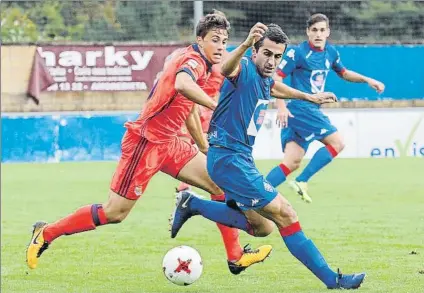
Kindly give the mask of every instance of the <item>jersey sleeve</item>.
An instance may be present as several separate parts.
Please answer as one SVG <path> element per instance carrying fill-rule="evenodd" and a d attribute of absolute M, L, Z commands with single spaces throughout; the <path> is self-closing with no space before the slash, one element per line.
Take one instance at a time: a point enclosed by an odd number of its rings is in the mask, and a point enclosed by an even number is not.
<path fill-rule="evenodd" d="M 289 49 L 284 56 L 283 59 L 277 69 L 277 73 L 280 77 L 284 78 L 290 75 L 295 69 L 297 65 L 299 58 L 298 53 L 298 49 L 297 51 L 295 46 L 294 48 Z"/>
<path fill-rule="evenodd" d="M 339 52 L 335 49 L 335 57 L 332 65 L 332 69 L 339 75 L 343 75 L 343 74 L 346 70 L 345 66 L 342 63 Z"/>
<path fill-rule="evenodd" d="M 252 76 L 252 65 L 256 73 L 256 66 L 253 64 L 251 59 L 247 57 L 243 57 L 240 62 L 240 66 L 239 66 L 237 75 L 231 78 L 228 79 L 233 82 L 234 85 L 239 85 L 237 84 L 244 83 L 244 84 L 248 83 Z"/>
<path fill-rule="evenodd" d="M 191 76 L 195 82 L 202 76 L 205 74 L 206 70 L 204 62 L 201 58 L 200 56 L 194 55 L 190 55 L 186 57 L 185 57 L 183 61 L 182 60 L 181 65 L 177 70 L 176 74 L 180 73 L 181 72 L 185 72 Z"/>

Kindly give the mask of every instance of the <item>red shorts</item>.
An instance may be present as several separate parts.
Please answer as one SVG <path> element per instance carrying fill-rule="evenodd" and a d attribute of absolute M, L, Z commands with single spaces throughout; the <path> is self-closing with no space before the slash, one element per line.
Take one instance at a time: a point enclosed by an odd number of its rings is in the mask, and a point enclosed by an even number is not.
<path fill-rule="evenodd" d="M 185 125 L 183 125 L 179 132 L 177 134 L 178 138 L 179 137 L 185 138 L 185 141 L 187 141 L 191 143 L 191 144 L 195 144 L 195 143 L 191 135 L 187 129 Z"/>
<path fill-rule="evenodd" d="M 176 178 L 180 171 L 198 152 L 196 148 L 187 142 L 183 141 L 177 137 L 169 142 L 161 143 L 154 143 L 149 141 L 145 138 L 131 132 L 127 131 L 124 136 L 122 142 L 122 154 L 117 167 L 110 186 L 111 190 L 121 196 L 131 200 L 137 200 L 145 190 L 150 179 L 159 171 L 166 173 Z"/>

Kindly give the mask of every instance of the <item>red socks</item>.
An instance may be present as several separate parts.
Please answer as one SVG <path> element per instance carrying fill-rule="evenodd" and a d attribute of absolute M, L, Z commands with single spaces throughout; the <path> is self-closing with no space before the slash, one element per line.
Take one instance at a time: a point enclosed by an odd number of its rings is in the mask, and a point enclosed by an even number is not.
<path fill-rule="evenodd" d="M 236 261 L 240 259 L 243 253 L 243 249 L 241 247 L 239 240 L 239 230 L 235 228 L 231 228 L 218 223 L 217 224 L 219 229 L 223 240 L 227 255 L 227 259 L 231 261 Z M 211 199 L 215 201 L 225 201 L 225 194 L 219 195 L 211 195 Z"/>
<path fill-rule="evenodd" d="M 94 230 L 98 226 L 102 225 L 107 224 L 107 219 L 103 209 L 102 205 L 98 204 L 93 205 L 85 206 L 78 209 L 74 213 L 63 218 L 52 224 L 47 225 L 43 232 L 44 240 L 50 243 L 57 238 L 63 235 L 69 235 L 86 231 Z"/>
<path fill-rule="evenodd" d="M 283 172 L 286 177 L 291 173 L 291 171 L 287 166 L 282 163 L 279 165 L 279 166 Z"/>
<path fill-rule="evenodd" d="M 337 156 L 338 154 L 338 153 L 334 147 L 329 144 L 328 144 L 325 146 L 333 158 Z"/>
<path fill-rule="evenodd" d="M 299 222 L 296 222 L 286 227 L 280 228 L 279 231 L 281 236 L 284 237 L 292 235 L 300 231 L 301 231 L 301 227 Z"/>

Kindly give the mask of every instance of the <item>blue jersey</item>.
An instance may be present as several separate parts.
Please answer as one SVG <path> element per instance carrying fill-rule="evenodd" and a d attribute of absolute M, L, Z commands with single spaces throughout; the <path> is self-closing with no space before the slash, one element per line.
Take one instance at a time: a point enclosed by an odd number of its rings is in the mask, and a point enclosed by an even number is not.
<path fill-rule="evenodd" d="M 307 93 L 314 94 L 324 92 L 327 77 L 330 70 L 334 70 L 337 74 L 341 75 L 345 70 L 340 58 L 339 53 L 333 45 L 326 43 L 324 50 L 319 50 L 311 46 L 308 41 L 302 43 L 289 49 L 284 56 L 277 70 L 277 74 L 284 78 L 290 75 L 291 77 L 291 86 L 294 88 Z M 319 107 L 317 104 L 302 100 L 291 100 L 288 105 L 293 106 L 299 103 L 303 105 L 312 105 Z"/>
<path fill-rule="evenodd" d="M 239 152 L 252 152 L 252 147 L 259 130 L 263 122 L 270 98 L 270 92 L 274 82 L 272 78 L 268 77 L 262 77 L 257 70 L 256 66 L 251 59 L 247 57 L 243 57 L 240 64 L 240 70 L 237 76 L 233 78 L 225 80 L 220 93 L 220 98 L 211 120 L 208 135 L 210 146 L 219 146 Z"/>

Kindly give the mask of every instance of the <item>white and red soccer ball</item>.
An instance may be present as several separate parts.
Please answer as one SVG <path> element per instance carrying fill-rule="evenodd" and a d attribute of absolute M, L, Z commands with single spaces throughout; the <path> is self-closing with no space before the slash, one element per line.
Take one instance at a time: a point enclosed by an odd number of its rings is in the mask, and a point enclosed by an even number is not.
<path fill-rule="evenodd" d="M 187 246 L 179 246 L 174 248 L 173 248 L 167 252 L 163 259 L 163 271 L 167 279 L 176 285 L 185 286 L 189 285 L 193 283 L 200 278 L 203 268 L 202 260 L 200 255 L 197 250 L 191 247 Z"/>

